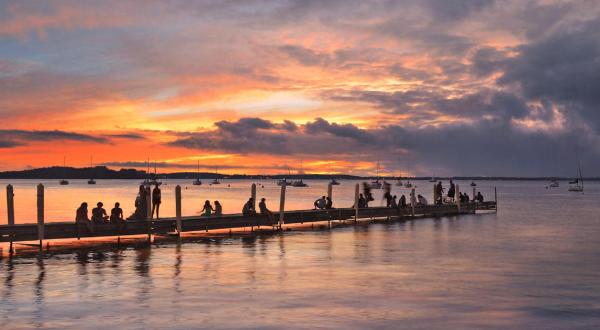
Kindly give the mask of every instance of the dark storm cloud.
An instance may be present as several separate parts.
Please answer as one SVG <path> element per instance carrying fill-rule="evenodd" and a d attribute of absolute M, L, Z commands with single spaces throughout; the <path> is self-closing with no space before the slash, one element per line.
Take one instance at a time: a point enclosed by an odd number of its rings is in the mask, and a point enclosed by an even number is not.
<path fill-rule="evenodd" d="M 524 96 L 532 100 L 546 100 L 564 106 L 565 112 L 571 116 L 581 116 L 596 132 L 600 133 L 600 78 L 600 19 L 596 19 L 554 34 L 537 42 L 521 46 L 519 56 L 508 61 L 506 70 L 498 82 L 503 85 L 518 84 Z"/>
<path fill-rule="evenodd" d="M 38 131 L 34 130 L 30 131 L 26 130 L 0 130 L 0 140 L 4 141 L 4 147 L 19 146 L 17 145 L 27 144 L 27 142 L 63 141 L 75 141 L 82 142 L 103 143 L 107 143 L 110 141 L 105 138 L 86 134 L 54 130 L 48 131 L 40 130 Z"/>
<path fill-rule="evenodd" d="M 137 140 L 142 140 L 147 139 L 142 134 L 136 133 L 119 133 L 117 134 L 110 134 L 104 135 L 105 137 L 110 138 L 122 139 Z"/>
<path fill-rule="evenodd" d="M 552 134 L 542 131 L 530 131 L 511 126 L 509 122 L 497 120 L 482 120 L 474 124 L 449 124 L 437 128 L 427 127 L 420 128 L 391 125 L 368 129 L 361 128 L 354 125 L 333 123 L 319 118 L 298 126 L 298 131 L 273 130 L 248 126 L 240 123 L 255 122 L 249 119 L 226 123 L 229 129 L 239 125 L 243 130 L 219 129 L 209 132 L 188 133 L 188 137 L 181 137 L 169 144 L 192 149 L 209 150 L 262 155 L 292 155 L 321 160 L 324 154 L 329 159 L 364 161 L 380 160 L 387 170 L 397 170 L 408 162 L 425 171 L 434 171 L 438 174 L 459 175 L 558 175 L 569 175 L 575 151 L 573 146 L 593 143 L 589 137 L 567 132 Z M 599 153 L 588 152 L 583 157 L 590 165 L 600 163 Z M 497 101 L 497 106 L 504 105 L 512 109 L 512 99 Z M 269 122 L 258 125 L 262 127 L 275 127 L 279 124 Z M 430 174 L 422 171 L 421 176 Z M 504 113 L 512 113 L 508 108 Z"/>

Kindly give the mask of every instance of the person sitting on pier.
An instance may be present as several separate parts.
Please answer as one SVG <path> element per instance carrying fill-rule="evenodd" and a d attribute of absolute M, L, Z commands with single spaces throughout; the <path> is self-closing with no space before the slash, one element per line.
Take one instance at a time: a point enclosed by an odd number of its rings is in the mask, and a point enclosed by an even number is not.
<path fill-rule="evenodd" d="M 406 199 L 405 195 L 404 194 L 400 197 L 399 201 L 398 206 L 400 208 L 405 208 L 407 206 Z"/>
<path fill-rule="evenodd" d="M 325 208 L 328 209 L 333 209 L 333 204 L 332 200 L 329 196 L 327 197 L 326 198 L 326 203 Z"/>
<path fill-rule="evenodd" d="M 464 203 L 468 203 L 470 200 L 470 196 L 466 193 L 464 193 L 463 196 L 464 200 L 463 201 Z"/>
<path fill-rule="evenodd" d="M 322 197 L 316 200 L 315 199 L 314 205 L 314 209 L 325 209 L 327 201 L 325 196 L 322 196 Z"/>
<path fill-rule="evenodd" d="M 397 196 L 395 195 L 393 195 L 391 199 L 390 206 L 387 207 L 396 208 L 398 207 Z"/>
<path fill-rule="evenodd" d="M 135 200 L 135 210 L 134 214 L 129 217 L 128 220 L 139 221 L 145 221 L 147 218 L 147 200 L 148 196 L 144 185 L 140 185 L 138 194 Z"/>
<path fill-rule="evenodd" d="M 115 207 L 111 209 L 110 222 L 112 224 L 119 224 L 124 222 L 123 216 L 123 212 L 121 208 L 120 209 L 120 204 L 121 203 L 117 202 L 115 203 Z"/>
<path fill-rule="evenodd" d="M 76 222 L 78 225 L 85 225 L 87 229 L 91 232 L 93 232 L 93 227 L 91 222 L 88 216 L 88 204 L 84 201 L 77 210 L 76 213 Z"/>
<path fill-rule="evenodd" d="M 452 180 L 450 180 L 450 186 L 448 190 L 447 197 L 454 201 L 455 193 L 455 186 Z"/>
<path fill-rule="evenodd" d="M 476 201 L 481 203 L 484 202 L 484 199 L 482 194 L 480 193 L 482 192 L 478 192 L 475 198 Z"/>
<path fill-rule="evenodd" d="M 206 200 L 204 204 L 203 208 L 201 211 L 201 216 L 211 216 L 214 210 L 209 200 Z"/>
<path fill-rule="evenodd" d="M 443 197 L 444 189 L 441 181 L 439 181 L 435 188 L 436 194 L 436 198 L 435 203 L 438 204 L 442 204 L 443 202 Z"/>
<path fill-rule="evenodd" d="M 217 216 L 221 216 L 223 215 L 222 210 L 222 206 L 218 200 L 217 200 L 215 201 L 214 202 L 215 207 L 214 210 L 214 215 Z"/>
<path fill-rule="evenodd" d="M 92 210 L 92 216 L 91 220 L 93 223 L 104 224 L 102 223 L 107 223 L 108 218 L 109 218 L 106 211 L 103 207 L 103 203 L 101 202 L 97 202 L 97 207 Z"/>
<path fill-rule="evenodd" d="M 152 210 L 151 217 L 155 216 L 154 215 L 155 210 L 156 212 L 156 219 L 159 219 L 159 210 L 161 202 L 161 190 L 159 187 L 158 182 L 152 192 Z"/>
<path fill-rule="evenodd" d="M 417 198 L 418 200 L 417 206 L 418 205 L 427 205 L 428 203 L 428 202 L 423 196 L 419 194 Z"/>
<path fill-rule="evenodd" d="M 242 214 L 245 215 L 255 215 L 256 213 L 256 211 L 254 205 L 254 200 L 253 198 L 249 198 L 249 199 L 244 205 L 242 210 Z"/>
<path fill-rule="evenodd" d="M 268 218 L 271 223 L 273 223 L 273 212 L 268 209 L 266 205 L 266 200 L 265 198 L 261 198 L 261 199 L 258 206 L 259 206 L 259 210 L 261 215 L 267 215 Z"/>
<path fill-rule="evenodd" d="M 360 194 L 359 196 L 358 203 L 358 208 L 364 208 L 368 207 L 368 205 L 364 196 L 362 195 L 364 194 Z"/>

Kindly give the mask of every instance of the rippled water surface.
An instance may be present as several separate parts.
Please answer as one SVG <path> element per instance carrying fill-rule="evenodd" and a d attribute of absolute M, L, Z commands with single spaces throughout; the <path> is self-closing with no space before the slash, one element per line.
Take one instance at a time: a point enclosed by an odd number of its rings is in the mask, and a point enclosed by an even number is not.
<path fill-rule="evenodd" d="M 339 328 L 348 329 L 379 328 L 446 329 L 450 328 L 543 329 L 597 329 L 600 325 L 600 184 L 588 184 L 584 195 L 567 192 L 565 186 L 555 190 L 546 190 L 543 182 L 480 182 L 483 194 L 490 197 L 493 185 L 498 187 L 499 213 L 342 227 L 331 230 L 297 231 L 240 238 L 208 239 L 180 244 L 156 244 L 150 247 L 131 248 L 5 259 L 0 262 L 0 328 L 92 329 L 290 328 L 294 329 Z M 327 182 L 314 182 L 308 190 L 290 190 L 291 208 L 306 208 L 324 188 Z M 237 213 L 236 200 L 247 197 L 250 182 L 234 182 L 210 196 L 220 196 Z M 80 192 L 74 184 L 64 200 L 73 204 L 83 197 L 92 200 L 103 198 L 100 192 Z M 206 191 L 183 191 L 188 213 L 198 209 L 193 202 L 211 193 L 207 186 Z M 129 188 L 120 183 L 105 183 L 105 195 L 130 198 Z M 338 204 L 351 203 L 352 182 L 336 188 Z M 60 206 L 60 197 L 53 197 L 56 204 L 53 216 L 66 218 L 71 207 Z M 278 189 L 269 182 L 260 193 L 270 197 L 275 206 Z M 17 199 L 34 191 L 21 181 Z M 422 191 L 431 194 L 430 183 L 421 182 Z"/>

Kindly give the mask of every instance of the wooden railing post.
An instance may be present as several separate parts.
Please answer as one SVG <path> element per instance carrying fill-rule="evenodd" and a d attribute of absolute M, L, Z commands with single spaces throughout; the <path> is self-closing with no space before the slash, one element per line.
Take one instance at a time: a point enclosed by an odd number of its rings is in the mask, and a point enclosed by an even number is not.
<path fill-rule="evenodd" d="M 415 214 L 416 198 L 415 192 L 415 188 L 412 188 L 411 191 L 410 196 L 411 210 L 411 214 L 414 218 Z"/>
<path fill-rule="evenodd" d="M 462 212 L 461 211 L 461 202 L 460 193 L 460 189 L 458 184 L 456 184 L 456 190 L 455 195 L 457 207 L 458 213 Z"/>
<path fill-rule="evenodd" d="M 44 188 L 43 184 L 39 183 L 37 187 L 37 217 L 38 233 L 38 237 L 40 248 L 41 250 L 42 246 L 42 242 L 44 238 Z"/>
<path fill-rule="evenodd" d="M 333 200 L 332 196 L 333 190 L 333 186 L 330 181 L 330 183 L 328 185 L 327 191 L 327 195 L 330 200 Z"/>
<path fill-rule="evenodd" d="M 285 203 L 285 196 L 286 188 L 286 184 L 283 184 L 281 187 L 280 200 L 280 204 L 279 225 L 279 229 L 282 229 L 284 224 Z"/>
<path fill-rule="evenodd" d="M 8 225 L 10 226 L 14 226 L 14 197 L 13 186 L 9 183 L 6 188 L 7 204 L 7 215 Z M 13 252 L 13 243 L 12 239 L 13 235 L 13 229 L 11 229 L 10 239 L 9 252 L 11 255 Z"/>
<path fill-rule="evenodd" d="M 181 235 L 182 231 L 182 218 L 181 197 L 181 187 L 182 186 L 178 185 L 175 188 L 175 197 L 176 201 L 175 205 L 176 209 L 176 225 L 178 234 Z"/>
<path fill-rule="evenodd" d="M 256 190 L 257 188 L 255 183 L 254 182 L 251 186 L 251 197 L 253 200 L 253 209 L 256 210 Z"/>
<path fill-rule="evenodd" d="M 147 225 L 148 241 L 151 241 L 151 227 L 153 213 L 152 206 L 152 199 L 151 188 L 152 187 L 149 186 L 145 187 L 145 189 L 147 198 L 146 203 L 147 201 Z"/>
<path fill-rule="evenodd" d="M 359 201 L 360 187 L 359 183 L 356 183 L 355 186 L 355 205 L 354 203 L 355 209 L 355 222 L 357 222 L 359 214 Z"/>
<path fill-rule="evenodd" d="M 496 213 L 498 209 L 497 194 L 497 190 L 495 186 L 494 189 L 494 195 L 495 207 Z"/>

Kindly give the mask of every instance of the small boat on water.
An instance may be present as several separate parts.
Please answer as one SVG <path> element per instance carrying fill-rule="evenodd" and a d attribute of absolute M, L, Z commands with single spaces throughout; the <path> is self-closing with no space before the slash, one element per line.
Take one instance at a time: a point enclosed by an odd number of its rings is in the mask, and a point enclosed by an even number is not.
<path fill-rule="evenodd" d="M 335 178 L 333 178 L 330 180 L 330 184 L 333 185 L 340 185 L 340 181 L 339 183 Z"/>
<path fill-rule="evenodd" d="M 211 182 L 211 184 L 221 184 L 221 182 L 217 179 L 219 178 L 214 178 Z"/>
<path fill-rule="evenodd" d="M 287 180 L 287 178 L 282 178 L 284 179 L 279 179 L 277 183 L 278 186 L 291 186 L 292 184 L 292 182 Z"/>
<path fill-rule="evenodd" d="M 381 189 L 383 185 L 381 181 L 378 179 L 376 179 L 367 184 L 368 187 L 372 189 Z"/>
<path fill-rule="evenodd" d="M 558 183 L 557 179 L 552 179 L 548 187 L 551 188 L 558 188 L 559 186 L 559 181 Z"/>
<path fill-rule="evenodd" d="M 401 187 L 404 185 L 402 181 L 403 180 L 398 179 L 395 185 Z"/>
<path fill-rule="evenodd" d="M 66 177 L 66 156 L 64 156 L 63 159 L 63 177 Z M 61 179 L 59 182 L 60 185 L 69 185 L 69 181 L 65 179 Z"/>
<path fill-rule="evenodd" d="M 435 183 L 436 181 L 435 175 L 434 177 L 433 175 L 429 181 L 430 182 Z"/>
<path fill-rule="evenodd" d="M 91 178 L 86 182 L 91 185 L 97 184 L 96 183 L 96 182 L 93 177 Z M 90 160 L 90 167 L 93 171 L 93 159 L 91 155 Z"/>
<path fill-rule="evenodd" d="M 144 186 L 149 186 L 162 185 L 162 182 L 158 180 L 155 178 L 147 178 L 140 184 Z"/>
<path fill-rule="evenodd" d="M 578 177 L 574 180 L 570 182 L 569 183 L 570 187 L 569 185 L 568 191 L 577 192 L 583 192 L 584 190 L 583 180 L 582 175 L 581 168 L 578 161 Z"/>
<path fill-rule="evenodd" d="M 408 188 L 412 188 L 413 185 L 412 184 L 410 181 L 407 181 L 404 185 L 404 187 Z"/>
<path fill-rule="evenodd" d="M 197 161 L 197 178 L 191 183 L 194 185 L 198 185 L 196 186 L 202 185 L 202 182 L 200 178 L 199 169 L 199 161 Z"/>
<path fill-rule="evenodd" d="M 309 186 L 305 183 L 304 183 L 302 179 L 294 181 L 293 181 L 291 185 L 294 187 L 306 187 Z"/>
<path fill-rule="evenodd" d="M 470 184 L 471 187 L 476 187 L 477 185 L 473 180 Z"/>
<path fill-rule="evenodd" d="M 92 178 L 88 180 L 87 183 L 91 185 L 97 184 L 96 183 L 96 181 Z"/>

